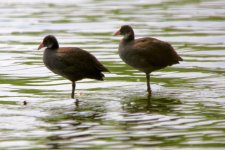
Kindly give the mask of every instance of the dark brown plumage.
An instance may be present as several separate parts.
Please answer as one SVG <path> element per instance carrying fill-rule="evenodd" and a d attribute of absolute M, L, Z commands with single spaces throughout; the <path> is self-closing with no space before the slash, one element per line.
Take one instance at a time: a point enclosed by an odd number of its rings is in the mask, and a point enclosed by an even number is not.
<path fill-rule="evenodd" d="M 71 97 L 74 98 L 75 86 L 75 82 L 82 79 L 87 78 L 99 80 L 103 80 L 104 74 L 101 72 L 109 72 L 109 70 L 105 67 L 97 60 L 95 56 L 84 50 L 76 47 L 59 47 L 59 45 L 57 39 L 52 35 L 47 35 L 43 40 L 38 49 L 40 49 L 44 47 L 48 47 L 44 50 L 43 61 L 46 67 L 50 70 L 56 74 L 60 75 L 69 80 L 72 82 L 72 90 Z"/>
<path fill-rule="evenodd" d="M 127 25 L 123 25 L 114 35 L 122 35 L 124 36 L 119 45 L 119 54 L 122 60 L 129 65 L 145 73 L 146 74 L 147 84 L 147 90 L 151 95 L 150 80 L 150 73 L 157 70 L 176 64 L 183 60 L 176 52 L 172 46 L 168 43 L 154 38 L 148 37 L 136 39 L 135 38 L 134 32 L 131 26 Z"/>

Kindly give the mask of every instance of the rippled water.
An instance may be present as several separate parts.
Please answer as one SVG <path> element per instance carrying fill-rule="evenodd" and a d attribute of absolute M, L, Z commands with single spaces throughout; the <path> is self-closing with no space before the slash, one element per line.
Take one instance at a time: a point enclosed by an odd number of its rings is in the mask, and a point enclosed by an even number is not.
<path fill-rule="evenodd" d="M 225 32 L 225 0 L 160 0 L 150 1 L 146 0 L 134 1 L 78 0 L 56 1 L 34 0 L 30 1 L 26 0 L 9 0 L 5 2 L 0 2 L 0 57 L 0 149 L 101 149 L 152 149 L 224 149 L 225 145 Z M 137 37 L 152 36 L 170 42 L 184 59 L 183 63 L 152 73 L 152 82 L 153 96 L 150 103 L 147 99 L 144 74 L 133 69 L 124 64 L 118 56 L 117 49 L 120 38 L 111 36 L 122 24 L 131 24 L 134 28 Z M 49 34 L 54 34 L 62 46 L 78 46 L 91 52 L 109 68 L 112 72 L 107 74 L 104 82 L 89 80 L 82 80 L 77 83 L 76 97 L 81 101 L 78 107 L 74 105 L 74 100 L 70 99 L 71 86 L 70 82 L 50 72 L 42 63 L 42 51 L 37 51 L 38 46 L 44 36 Z M 22 105 L 25 100 L 28 105 Z"/>

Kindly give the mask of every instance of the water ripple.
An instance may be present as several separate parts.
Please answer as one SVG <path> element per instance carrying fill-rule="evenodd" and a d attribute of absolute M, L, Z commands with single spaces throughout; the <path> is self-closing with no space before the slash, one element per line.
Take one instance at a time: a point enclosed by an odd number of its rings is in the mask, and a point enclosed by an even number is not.
<path fill-rule="evenodd" d="M 224 74 L 225 43 L 224 0 L 207 1 L 179 0 L 156 0 L 150 2 L 146 0 L 134 1 L 81 0 L 53 1 L 35 0 L 31 1 L 25 0 L 18 1 L 14 0 L 9 0 L 5 2 L 0 2 L 1 23 L 0 36 L 0 52 L 1 56 L 0 63 L 0 110 L 1 116 L 0 131 L 0 149 L 125 149 L 167 149 L 224 149 L 224 131 L 225 119 L 224 109 L 225 105 L 224 94 L 225 83 Z M 146 95 L 145 75 L 124 64 L 119 57 L 117 50 L 120 38 L 111 36 L 122 24 L 131 24 L 134 28 L 137 37 L 152 36 L 170 42 L 184 59 L 180 64 L 152 73 L 151 82 L 153 95 L 150 100 Z M 75 105 L 74 100 L 70 99 L 71 83 L 52 73 L 43 65 L 42 58 L 43 51 L 36 50 L 44 36 L 53 33 L 58 38 L 60 46 L 77 46 L 89 51 L 93 54 L 106 66 L 110 69 L 111 73 L 106 73 L 106 77 L 104 82 L 85 79 L 77 83 L 76 95 L 80 106 Z"/>

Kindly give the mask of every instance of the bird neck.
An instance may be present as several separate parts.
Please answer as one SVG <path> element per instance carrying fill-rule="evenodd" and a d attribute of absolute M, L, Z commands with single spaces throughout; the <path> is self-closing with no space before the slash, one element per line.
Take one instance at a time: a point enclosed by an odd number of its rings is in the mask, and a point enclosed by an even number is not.
<path fill-rule="evenodd" d="M 123 41 L 128 42 L 133 41 L 135 37 L 134 34 L 134 32 L 132 30 L 131 32 L 124 35 Z"/>
<path fill-rule="evenodd" d="M 57 41 L 56 41 L 52 43 L 47 46 L 48 49 L 58 49 L 59 47 L 59 45 Z"/>
<path fill-rule="evenodd" d="M 57 43 L 54 43 L 52 47 L 54 49 L 58 49 L 59 47 L 58 41 Z"/>

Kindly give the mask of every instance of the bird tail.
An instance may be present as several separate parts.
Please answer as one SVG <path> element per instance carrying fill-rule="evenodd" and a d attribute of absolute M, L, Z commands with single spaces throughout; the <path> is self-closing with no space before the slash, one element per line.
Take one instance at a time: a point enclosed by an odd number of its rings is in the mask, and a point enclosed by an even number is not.
<path fill-rule="evenodd" d="M 178 55 L 178 61 L 183 61 L 183 58 Z"/>
<path fill-rule="evenodd" d="M 102 72 L 110 72 L 109 69 L 104 66 L 105 65 L 99 64 L 101 65 L 97 65 L 99 66 L 96 68 Z"/>
<path fill-rule="evenodd" d="M 102 72 L 100 72 L 96 74 L 91 76 L 92 77 L 88 77 L 90 78 L 103 81 L 105 76 Z"/>

